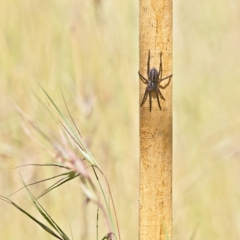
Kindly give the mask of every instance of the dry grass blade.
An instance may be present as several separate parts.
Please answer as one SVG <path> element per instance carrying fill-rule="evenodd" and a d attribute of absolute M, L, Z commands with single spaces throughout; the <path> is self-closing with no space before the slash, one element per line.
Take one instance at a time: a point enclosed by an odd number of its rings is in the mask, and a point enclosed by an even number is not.
<path fill-rule="evenodd" d="M 47 178 L 39 181 L 33 182 L 35 183 L 26 184 L 27 187 L 40 183 L 50 180 L 63 176 L 69 174 L 67 173 L 62 173 L 64 174 L 60 174 L 53 177 Z M 25 188 L 25 186 L 21 188 L 16 191 L 8 196 L 9 197 L 15 194 L 21 190 Z"/>
<path fill-rule="evenodd" d="M 65 106 L 70 117 L 78 133 L 81 138 L 82 138 L 80 131 L 77 126 L 72 116 L 73 115 L 71 115 L 65 100 L 64 95 L 62 91 L 61 85 L 60 87 L 61 92 L 64 102 Z"/>
<path fill-rule="evenodd" d="M 39 199 L 43 196 L 47 194 L 49 192 L 65 183 L 70 181 L 80 176 L 80 174 L 76 173 L 72 171 L 68 173 L 67 172 L 67 177 L 61 179 L 48 188 L 36 198 Z"/>
<path fill-rule="evenodd" d="M 68 170 L 70 169 L 62 164 L 58 163 L 47 163 L 45 164 L 24 164 L 13 168 L 13 169 L 22 167 L 27 166 L 44 166 L 42 167 L 46 166 L 48 167 L 51 166 L 58 167 L 68 169 Z"/>
<path fill-rule="evenodd" d="M 102 171 L 98 168 L 96 167 L 103 176 L 105 180 L 106 184 L 107 182 L 108 189 L 110 196 L 110 197 L 112 204 L 114 212 L 114 214 L 117 226 L 118 232 L 118 234 L 119 240 L 121 240 L 120 231 L 118 221 L 115 207 L 111 191 L 109 184 L 106 177 Z M 98 181 L 99 181 L 99 179 L 96 172 L 94 168 L 94 166 L 92 166 L 94 173 Z M 111 221 L 113 221 L 112 218 L 109 206 L 107 203 L 107 208 L 109 212 L 110 218 L 111 216 Z M 100 186 L 100 187 L 102 191 L 101 184 Z"/>
<path fill-rule="evenodd" d="M 70 240 L 67 236 L 56 223 L 45 210 L 37 200 L 32 194 L 24 182 L 22 177 L 20 175 L 22 182 L 26 189 L 31 199 L 31 200 L 36 208 L 39 212 L 52 227 L 54 230 L 58 232 L 58 234 L 63 238 L 58 238 L 61 239 L 66 240 Z"/>
<path fill-rule="evenodd" d="M 60 110 L 49 95 L 48 94 L 40 84 L 40 86 L 47 97 L 53 105 L 63 120 L 65 122 L 66 126 L 59 120 L 60 123 L 65 130 L 67 132 L 77 145 L 77 146 L 81 153 L 84 157 L 91 165 L 95 165 L 99 167 L 100 168 L 96 161 L 87 147 L 82 138 L 81 138 L 81 134 L 78 135 L 80 136 L 80 138 L 79 138 L 77 133 L 74 130 L 69 123 Z M 78 132 L 79 133 L 80 132 L 77 127 L 76 128 Z M 76 125 L 74 121 L 73 122 L 75 126 L 76 126 Z M 70 114 L 71 120 L 72 118 Z M 68 126 L 68 130 L 67 128 Z"/>
<path fill-rule="evenodd" d="M 48 227 L 39 221 L 35 218 L 20 207 L 12 201 L 9 199 L 3 196 L 0 196 L 0 200 L 4 201 L 10 204 L 22 212 L 30 218 L 40 226 L 46 231 L 53 236 L 58 239 L 63 240 L 64 240 L 64 239 L 60 237 Z"/>

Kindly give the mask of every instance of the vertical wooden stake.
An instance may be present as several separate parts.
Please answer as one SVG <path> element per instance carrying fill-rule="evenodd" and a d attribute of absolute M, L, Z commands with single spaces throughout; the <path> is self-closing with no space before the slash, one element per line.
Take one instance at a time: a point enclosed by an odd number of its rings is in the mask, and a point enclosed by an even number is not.
<path fill-rule="evenodd" d="M 140 183 L 139 224 L 139 239 L 144 240 L 148 239 L 155 240 L 172 240 L 172 80 L 167 88 L 161 90 L 165 100 L 160 99 L 162 108 L 161 112 L 158 108 L 157 99 L 153 97 L 152 102 L 152 111 L 149 110 L 149 97 L 140 110 Z M 147 79 L 147 65 L 148 51 L 150 50 L 151 55 L 150 69 L 154 67 L 158 70 L 160 57 L 160 52 L 162 52 L 163 77 L 172 74 L 172 0 L 140 0 L 140 71 Z M 145 91 L 146 85 L 140 81 L 140 104 Z M 163 80 L 162 85 L 167 84 Z"/>

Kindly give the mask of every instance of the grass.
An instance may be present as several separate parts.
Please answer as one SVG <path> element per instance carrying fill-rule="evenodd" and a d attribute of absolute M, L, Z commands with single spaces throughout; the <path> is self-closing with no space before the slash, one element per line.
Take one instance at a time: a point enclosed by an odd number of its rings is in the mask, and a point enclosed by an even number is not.
<path fill-rule="evenodd" d="M 46 104 L 46 98 L 38 84 L 42 85 L 66 116 L 67 114 L 58 85 L 61 84 L 69 109 L 85 140 L 99 164 L 110 181 L 110 186 L 118 209 L 124 209 L 124 211 L 119 210 L 119 219 L 122 226 L 127 216 L 129 223 L 127 227 L 129 233 L 123 233 L 122 238 L 137 236 L 137 190 L 138 175 L 133 179 L 132 183 L 135 188 L 135 198 L 131 198 L 132 188 L 127 184 L 128 180 L 123 179 L 121 169 L 135 168 L 137 174 L 138 158 L 130 149 L 137 149 L 137 120 L 130 116 L 137 116 L 138 110 L 134 107 L 137 103 L 137 95 L 131 94 L 131 89 L 137 89 L 138 81 L 128 81 L 134 79 L 137 62 L 133 61 L 137 55 L 137 45 L 132 44 L 137 40 L 137 28 L 130 38 L 127 33 L 119 35 L 119 30 L 123 31 L 126 21 L 123 15 L 118 19 L 110 9 L 118 10 L 130 8 L 135 9 L 127 1 L 117 5 L 103 2 L 97 7 L 93 2 L 63 1 L 44 3 L 40 1 L 29 2 L 15 1 L 4 1 L 0 3 L 1 18 L 6 19 L 1 21 L 1 43 L 5 42 L 5 49 L 1 51 L 0 62 L 3 67 L 0 74 L 2 79 L 0 92 L 3 100 L 0 105 L 2 111 L 1 124 L 1 156 L 0 187 L 2 195 L 7 196 L 22 186 L 15 171 L 10 169 L 23 164 L 34 163 L 43 164 L 47 162 L 51 163 L 54 156 L 50 145 L 30 131 L 16 112 L 12 102 L 16 102 L 35 122 L 47 126 L 47 130 L 59 132 L 58 124 L 38 99 Z M 41 204 L 57 223 L 70 237 L 70 223 L 73 233 L 74 239 L 95 239 L 96 209 L 86 204 L 76 181 L 53 191 L 40 200 Z M 1 237 L 8 239 L 50 239 L 48 235 L 25 217 L 9 206 L 0 203 L 0 214 L 5 217 L 1 219 Z M 26 183 L 32 182 L 59 174 L 61 170 L 47 169 L 42 170 L 30 166 L 19 170 Z M 24 209 L 29 209 L 31 214 L 36 214 L 31 206 L 25 199 L 23 191 L 13 196 L 13 201 L 18 203 Z M 49 186 L 44 182 L 41 186 L 31 187 L 32 194 L 37 195 Z M 106 233 L 101 231 L 104 223 L 99 222 L 99 237 Z M 11 215 L 18 219 L 12 223 Z M 6 207 L 8 211 L 8 217 L 4 214 Z M 126 107 L 125 99 L 131 102 Z M 11 228 L 5 228 L 9 221 Z M 108 39 L 113 39 L 110 45 Z M 103 216 L 100 210 L 99 218 Z M 137 17 L 133 26 L 137 24 Z M 123 191 L 125 185 L 129 186 Z M 37 216 L 40 221 L 42 216 Z M 131 136 L 135 136 L 135 142 Z M 20 23 L 17 28 L 16 22 Z M 124 58 L 122 62 L 118 60 Z M 104 181 L 100 175 L 100 180 Z M 121 144 L 122 139 L 125 143 Z"/>
<path fill-rule="evenodd" d="M 46 231 L 50 235 L 58 239 L 69 240 L 69 238 L 42 206 L 38 200 L 47 194 L 77 177 L 80 181 L 80 186 L 85 196 L 85 205 L 93 203 L 97 209 L 96 233 L 96 239 L 98 240 L 99 210 L 100 209 L 107 228 L 105 236 L 100 239 L 117 239 L 121 240 L 120 231 L 113 199 L 110 187 L 108 181 L 97 162 L 94 158 L 83 140 L 82 136 L 68 108 L 61 87 L 62 96 L 71 121 L 70 123 L 43 87 L 42 89 L 50 103 L 53 105 L 60 119 L 56 117 L 66 136 L 58 136 L 53 132 L 46 133 L 38 126 L 16 105 L 16 110 L 26 119 L 27 123 L 41 135 L 45 140 L 51 144 L 56 153 L 55 159 L 61 163 L 31 164 L 26 164 L 19 167 L 33 166 L 41 167 L 57 167 L 65 170 L 66 172 L 32 183 L 26 184 L 25 183 L 21 175 L 20 174 L 22 185 L 24 186 L 17 191 L 6 197 L 0 195 L 1 200 L 10 204 L 26 215 Z M 42 222 L 36 219 L 35 215 L 28 214 L 30 213 L 24 210 L 14 202 L 10 200 L 10 196 L 11 196 L 23 189 L 26 189 L 35 208 L 48 223 L 50 228 Z M 32 194 L 28 187 L 57 178 L 61 178 L 36 197 Z M 102 175 L 107 185 L 107 191 L 104 189 L 103 184 L 99 179 L 98 174 Z M 96 186 L 88 169 L 92 170 L 93 172 L 99 187 Z M 78 153 L 75 153 L 68 144 L 75 143 Z M 83 157 L 82 159 L 78 157 L 79 154 Z M 107 196 L 111 199 L 108 203 Z M 69 143 L 66 137 L 69 137 L 70 141 Z"/>
<path fill-rule="evenodd" d="M 34 94 L 45 103 L 46 99 L 39 85 L 43 86 L 61 109 L 65 107 L 58 87 L 60 83 L 71 113 L 80 129 L 85 141 L 109 180 L 118 213 L 122 239 L 137 239 L 138 233 L 138 116 L 138 28 L 138 1 L 132 1 L 87 1 L 54 1 L 2 0 L 0 4 L 0 125 L 0 194 L 9 195 L 21 186 L 16 170 L 10 170 L 19 165 L 30 163 L 51 163 L 54 156 L 50 146 L 42 139 L 29 132 L 14 108 L 12 102 L 16 102 L 34 121 L 47 126 L 53 131 L 60 131 L 56 122 L 37 99 Z M 174 62 L 173 66 L 174 114 L 173 204 L 173 239 L 219 239 L 240 239 L 239 220 L 239 143 L 239 80 L 240 75 L 238 46 L 240 38 L 238 27 L 240 8 L 238 1 L 223 1 L 217 5 L 206 0 L 198 3 L 189 1 L 174 1 Z M 77 182 L 64 185 L 39 200 L 46 210 L 71 237 L 70 225 L 75 239 L 95 239 L 96 209 L 86 206 Z M 2 239 L 53 239 L 19 212 L 0 201 L 0 213 L 1 217 L 0 234 Z M 20 170 L 26 184 L 60 173 L 60 169 L 47 168 L 43 170 L 30 166 Z M 13 196 L 13 200 L 33 214 L 34 208 L 25 200 L 23 191 Z M 30 189 L 36 195 L 48 187 L 47 182 Z M 101 222 L 98 229 L 102 229 Z"/>

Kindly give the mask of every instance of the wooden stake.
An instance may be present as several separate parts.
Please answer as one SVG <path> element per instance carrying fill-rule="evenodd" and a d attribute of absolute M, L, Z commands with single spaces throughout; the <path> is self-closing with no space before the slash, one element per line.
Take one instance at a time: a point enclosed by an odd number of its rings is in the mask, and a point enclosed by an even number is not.
<path fill-rule="evenodd" d="M 150 113 L 149 104 L 149 97 L 140 110 L 140 183 L 139 224 L 139 240 L 144 240 L 148 239 L 155 240 L 172 240 L 172 80 L 166 89 L 161 90 L 165 100 L 160 99 L 162 108 L 160 112 L 156 97 L 152 97 L 152 110 Z M 150 69 L 154 67 L 159 70 L 160 52 L 162 52 L 162 61 L 163 77 L 172 74 L 172 0 L 140 0 L 140 72 L 147 79 L 147 66 L 148 52 L 150 49 Z M 140 81 L 140 104 L 144 95 L 146 85 Z M 162 85 L 167 84 L 163 80 Z"/>

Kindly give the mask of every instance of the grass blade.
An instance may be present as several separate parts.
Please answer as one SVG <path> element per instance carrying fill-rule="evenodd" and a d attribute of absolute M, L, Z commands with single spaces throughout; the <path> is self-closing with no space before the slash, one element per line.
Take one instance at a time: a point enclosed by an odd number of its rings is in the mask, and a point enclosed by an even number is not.
<path fill-rule="evenodd" d="M 48 227 L 39 221 L 35 218 L 20 207 L 12 201 L 9 199 L 3 196 L 0 196 L 0 199 L 6 202 L 7 202 L 12 205 L 16 208 L 22 212 L 35 222 L 40 226 L 46 231 L 53 236 L 58 239 L 62 240 L 64 240 L 60 237 Z"/>
<path fill-rule="evenodd" d="M 24 182 L 22 177 L 21 176 L 20 174 L 21 180 L 22 178 L 22 182 L 26 188 L 27 191 L 34 205 L 37 209 L 39 212 L 45 219 L 53 228 L 54 229 L 61 235 L 62 239 L 66 240 L 70 240 L 67 236 L 56 223 L 45 210 L 41 205 L 35 198 L 30 191 Z"/>
<path fill-rule="evenodd" d="M 81 175 L 77 173 L 76 173 L 72 171 L 70 172 L 69 172 L 67 177 L 61 179 L 48 188 L 42 193 L 37 197 L 37 199 L 41 198 L 43 196 L 54 189 L 69 181 L 70 181 L 75 178 Z"/>

